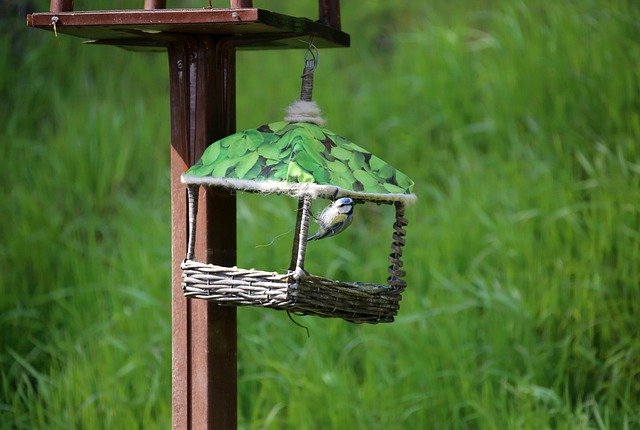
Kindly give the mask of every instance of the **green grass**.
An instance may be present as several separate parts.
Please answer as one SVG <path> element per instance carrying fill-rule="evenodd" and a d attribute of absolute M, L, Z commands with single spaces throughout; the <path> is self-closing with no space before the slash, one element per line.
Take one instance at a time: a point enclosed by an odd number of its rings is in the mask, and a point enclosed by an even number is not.
<path fill-rule="evenodd" d="M 243 308 L 239 310 L 239 422 L 242 429 L 323 428 L 632 429 L 640 426 L 640 341 L 637 337 L 640 289 L 640 8 L 628 1 L 429 1 L 406 10 L 391 2 L 342 2 L 343 26 L 352 36 L 353 48 L 322 51 L 313 95 L 324 111 L 330 127 L 404 171 L 415 180 L 419 202 L 410 209 L 406 253 L 408 286 L 395 324 L 360 326 L 327 319 L 297 317 L 311 331 L 310 339 L 281 312 Z M 3 155 L 0 159 L 0 333 L 0 428 L 167 428 L 170 424 L 170 225 L 168 161 L 169 135 L 167 55 L 133 53 L 109 47 L 83 46 L 75 39 L 23 28 L 23 21 L 2 20 L 0 38 L 0 129 Z M 303 51 L 248 52 L 238 54 L 238 129 L 280 119 L 285 106 L 297 96 Z M 359 208 L 355 222 L 344 234 L 310 249 L 308 264 L 313 271 L 351 280 L 380 280 L 385 274 L 391 215 L 386 208 Z M 243 196 L 239 200 L 239 261 L 243 266 L 280 269 L 287 264 L 295 203 L 287 198 Z M 313 16 L 314 3 L 256 1 L 257 6 Z"/>

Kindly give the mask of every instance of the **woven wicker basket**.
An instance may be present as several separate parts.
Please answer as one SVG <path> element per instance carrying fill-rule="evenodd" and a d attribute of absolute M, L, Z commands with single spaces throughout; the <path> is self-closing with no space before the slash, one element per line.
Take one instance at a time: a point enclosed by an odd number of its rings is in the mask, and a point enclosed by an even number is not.
<path fill-rule="evenodd" d="M 352 323 L 367 323 L 392 322 L 398 311 L 402 293 L 406 286 L 401 258 L 407 221 L 404 217 L 404 203 L 394 202 L 396 213 L 390 256 L 389 277 L 386 285 L 368 283 L 336 281 L 307 273 L 304 268 L 311 196 L 299 197 L 299 208 L 290 269 L 286 274 L 234 267 L 226 267 L 194 261 L 195 238 L 198 186 L 190 185 L 188 189 L 189 205 L 189 241 L 187 258 L 182 262 L 183 278 L 183 290 L 186 297 L 208 300 L 222 305 L 253 306 L 284 310 L 297 314 L 341 318 Z"/>

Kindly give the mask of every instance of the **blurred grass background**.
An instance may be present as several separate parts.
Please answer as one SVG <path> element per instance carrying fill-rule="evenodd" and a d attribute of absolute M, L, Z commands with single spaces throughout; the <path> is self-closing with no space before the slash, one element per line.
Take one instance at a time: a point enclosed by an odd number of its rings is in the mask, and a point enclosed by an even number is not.
<path fill-rule="evenodd" d="M 314 94 L 332 128 L 415 178 L 419 203 L 410 209 L 406 254 L 408 286 L 395 324 L 359 327 L 341 321 L 304 317 L 296 319 L 310 328 L 311 338 L 279 311 L 239 309 L 239 426 L 248 429 L 312 428 L 631 429 L 640 427 L 640 106 L 640 6 L 630 1 L 439 0 L 405 3 L 374 0 L 342 3 L 343 28 L 352 35 L 352 49 L 322 50 Z M 0 428 L 166 428 L 170 426 L 170 257 L 168 72 L 166 55 L 133 53 L 111 47 L 85 46 L 73 38 L 25 28 L 24 19 L 6 4 L 0 22 L 0 185 Z M 281 119 L 284 107 L 298 96 L 303 51 L 238 53 L 238 129 Z M 317 246 L 308 263 L 313 271 L 356 281 L 384 276 L 390 229 L 385 210 L 360 208 L 355 223 L 341 236 Z M 243 266 L 277 268 L 287 263 L 289 239 L 274 237 L 291 230 L 293 203 L 287 198 L 239 196 L 239 261 Z M 314 2 L 256 1 L 256 6 L 314 18 Z M 78 7 L 140 7 L 138 0 L 100 1 Z M 48 10 L 48 0 L 30 3 L 38 11 Z"/>

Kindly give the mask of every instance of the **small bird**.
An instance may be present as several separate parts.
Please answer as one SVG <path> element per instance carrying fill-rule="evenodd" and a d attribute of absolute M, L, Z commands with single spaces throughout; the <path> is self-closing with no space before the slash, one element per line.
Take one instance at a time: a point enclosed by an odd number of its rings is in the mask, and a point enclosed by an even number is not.
<path fill-rule="evenodd" d="M 322 211 L 316 219 L 319 226 L 318 231 L 307 239 L 307 241 L 318 240 L 327 237 L 333 236 L 341 232 L 351 224 L 352 220 L 354 205 L 354 201 L 350 198 L 344 197 L 337 200 L 322 210 Z"/>

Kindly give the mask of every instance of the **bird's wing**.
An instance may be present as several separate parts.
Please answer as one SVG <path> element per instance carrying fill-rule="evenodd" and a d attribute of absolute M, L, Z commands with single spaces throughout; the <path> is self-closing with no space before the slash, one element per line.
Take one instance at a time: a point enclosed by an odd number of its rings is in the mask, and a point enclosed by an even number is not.
<path fill-rule="evenodd" d="M 337 222 L 335 223 L 327 229 L 327 235 L 332 236 L 341 232 L 349 226 L 352 220 L 352 218 L 346 215 L 342 214 L 337 217 Z"/>

